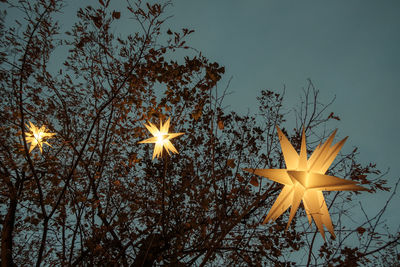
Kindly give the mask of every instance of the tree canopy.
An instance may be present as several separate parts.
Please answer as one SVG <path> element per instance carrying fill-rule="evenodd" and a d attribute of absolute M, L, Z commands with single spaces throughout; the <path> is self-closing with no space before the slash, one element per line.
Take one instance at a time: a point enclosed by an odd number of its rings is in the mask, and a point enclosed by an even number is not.
<path fill-rule="evenodd" d="M 261 90 L 258 99 L 259 109 L 257 114 L 239 114 L 224 107 L 224 99 L 228 89 L 218 85 L 225 72 L 224 68 L 190 47 L 185 43 L 194 31 L 189 29 L 175 30 L 168 28 L 167 8 L 172 8 L 170 2 L 148 3 L 141 1 L 127 1 L 125 10 L 115 10 L 110 0 L 101 0 L 78 10 L 71 29 L 62 32 L 58 19 L 65 5 L 61 0 L 22 0 L 3 3 L 7 10 L 21 14 L 15 22 L 6 24 L 7 13 L 2 13 L 0 53 L 0 184 L 1 266 L 145 266 L 160 265 L 183 266 L 287 266 L 292 264 L 341 266 L 345 265 L 398 263 L 399 233 L 387 233 L 381 223 L 386 205 L 379 214 L 369 214 L 349 200 L 357 200 L 358 192 L 324 192 L 337 235 L 335 240 L 329 235 L 324 243 L 315 226 L 310 227 L 305 216 L 295 216 L 289 228 L 285 230 L 288 212 L 272 223 L 260 225 L 280 191 L 281 185 L 244 171 L 243 168 L 284 168 L 284 163 L 275 126 L 279 125 L 298 152 L 301 144 L 301 131 L 305 128 L 308 154 L 332 133 L 331 121 L 340 120 L 330 109 L 330 105 L 319 103 L 317 88 L 309 80 L 295 114 L 296 127 L 281 127 L 290 115 L 283 105 L 284 91 Z M 372 198 L 377 191 L 389 191 L 384 176 L 373 163 L 362 165 L 357 160 L 358 150 L 339 155 L 327 173 L 358 182 L 368 189 Z M 186 133 L 171 141 L 179 153 L 152 159 L 153 145 L 138 143 L 151 136 L 144 125 L 150 122 L 156 125 L 169 118 L 171 131 Z M 31 151 L 28 135 L 30 123 L 54 133 L 47 141 L 51 146 L 36 147 Z M 116 25 L 123 19 L 135 31 L 125 35 Z M 362 215 L 362 221 L 348 220 L 356 208 Z M 301 206 L 297 214 L 305 212 Z M 65 59 L 58 59 L 65 52 Z"/>

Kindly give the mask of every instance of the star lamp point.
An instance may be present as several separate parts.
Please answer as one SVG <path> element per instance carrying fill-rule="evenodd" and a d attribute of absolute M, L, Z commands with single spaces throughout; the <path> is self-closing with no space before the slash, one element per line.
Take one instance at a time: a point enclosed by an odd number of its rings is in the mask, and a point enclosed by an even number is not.
<path fill-rule="evenodd" d="M 168 118 L 168 120 L 163 124 L 161 118 L 160 121 L 160 128 L 158 129 L 155 125 L 150 122 L 147 123 L 149 124 L 144 124 L 145 126 L 153 136 L 153 137 L 144 140 L 139 142 L 140 143 L 154 143 L 155 145 L 152 158 L 158 157 L 162 156 L 163 149 L 166 148 L 165 149 L 170 156 L 170 151 L 174 153 L 179 153 L 173 145 L 170 140 L 176 137 L 185 134 L 183 133 L 168 133 L 170 125 L 170 118 Z"/>
<path fill-rule="evenodd" d="M 325 174 L 347 139 L 347 137 L 332 146 L 333 140 L 337 131 L 336 129 L 329 138 L 323 144 L 319 144 L 310 157 L 307 158 L 306 142 L 304 128 L 302 134 L 300 153 L 299 155 L 290 142 L 280 129 L 276 126 L 284 159 L 286 164 L 286 169 L 244 169 L 244 170 L 269 179 L 276 182 L 283 184 L 284 186 L 263 222 L 274 221 L 290 207 L 290 214 L 286 229 L 288 228 L 302 201 L 305 209 L 308 220 L 311 226 L 312 218 L 325 241 L 324 225 L 335 239 L 333 227 L 327 206 L 322 191 L 361 191 L 366 189 L 356 184 L 356 181 L 347 180 Z"/>
<path fill-rule="evenodd" d="M 44 125 L 43 125 L 39 128 L 29 121 L 29 125 L 30 126 L 26 125 L 28 128 L 30 132 L 26 132 L 25 134 L 25 138 L 28 143 L 30 143 L 29 153 L 37 146 L 39 147 L 41 154 L 43 149 L 43 144 L 45 144 L 51 147 L 51 145 L 44 139 L 51 138 L 57 133 L 49 133 Z"/>

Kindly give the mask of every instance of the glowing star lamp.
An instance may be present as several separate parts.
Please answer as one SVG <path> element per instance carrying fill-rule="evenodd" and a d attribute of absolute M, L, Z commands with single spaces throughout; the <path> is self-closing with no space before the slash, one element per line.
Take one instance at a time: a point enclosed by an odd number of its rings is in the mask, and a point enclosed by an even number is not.
<path fill-rule="evenodd" d="M 41 154 L 42 152 L 43 144 L 48 144 L 51 148 L 51 145 L 43 139 L 52 137 L 57 133 L 49 133 L 44 125 L 39 128 L 37 127 L 29 121 L 30 126 L 26 125 L 31 133 L 25 133 L 26 139 L 26 141 L 31 144 L 30 145 L 29 153 L 37 146 L 39 147 Z"/>
<path fill-rule="evenodd" d="M 167 151 L 170 156 L 170 150 L 174 153 L 179 153 L 170 141 L 170 139 L 171 139 L 184 134 L 185 133 L 168 133 L 168 132 L 170 125 L 170 119 L 169 119 L 163 124 L 162 125 L 162 120 L 160 118 L 160 129 L 158 129 L 155 125 L 150 122 L 147 122 L 150 124 L 144 124 L 145 126 L 150 132 L 153 136 L 153 137 L 147 139 L 139 142 L 140 143 L 155 143 L 152 160 L 153 158 L 162 156 L 163 147 Z"/>
<path fill-rule="evenodd" d="M 307 159 L 305 133 L 303 129 L 300 153 L 299 155 L 282 131 L 277 127 L 278 134 L 284 158 L 286 165 L 286 169 L 244 169 L 244 170 L 269 179 L 276 182 L 283 184 L 283 188 L 269 212 L 263 223 L 276 220 L 279 216 L 291 206 L 289 218 L 286 229 L 288 228 L 302 199 L 308 220 L 311 226 L 311 217 L 313 218 L 316 225 L 324 240 L 325 236 L 323 225 L 327 228 L 333 237 L 335 238 L 334 230 L 325 200 L 322 191 L 341 191 L 345 190 L 352 191 L 367 190 L 360 186 L 356 185 L 356 182 L 332 176 L 326 175 L 325 174 L 345 142 L 347 137 L 335 144 L 331 145 L 337 130 L 335 130 L 325 143 L 317 146 L 311 157 Z"/>

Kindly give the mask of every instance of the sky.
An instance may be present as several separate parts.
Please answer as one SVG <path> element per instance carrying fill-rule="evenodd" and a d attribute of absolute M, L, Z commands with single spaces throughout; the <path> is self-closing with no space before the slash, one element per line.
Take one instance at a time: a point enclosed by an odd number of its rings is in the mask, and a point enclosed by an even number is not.
<path fill-rule="evenodd" d="M 285 85 L 286 91 L 285 107 L 289 111 L 299 104 L 301 89 L 306 86 L 308 77 L 320 91 L 321 101 L 326 103 L 336 97 L 331 109 L 342 119 L 336 126 L 341 137 L 350 136 L 343 149 L 351 150 L 355 146 L 359 147 L 359 158 L 362 163 L 375 162 L 381 170 L 391 169 L 387 178 L 391 187 L 400 176 L 400 165 L 399 158 L 400 140 L 398 136 L 400 129 L 400 51 L 400 1 L 376 1 L 356 0 L 320 1 L 312 0 L 290 1 L 266 1 L 212 0 L 208 1 L 176 0 L 170 10 L 172 17 L 168 23 L 173 27 L 195 29 L 188 44 L 199 50 L 202 54 L 226 67 L 226 74 L 222 84 L 232 77 L 229 89 L 234 93 L 226 98 L 225 104 L 237 112 L 256 112 L 257 97 L 262 89 L 271 89 L 280 92 Z M 369 208 L 370 215 L 378 211 L 389 194 L 378 194 L 372 195 L 366 193 L 358 199 Z M 400 217 L 397 212 L 400 198 L 398 195 L 392 203 L 386 216 L 388 224 L 395 229 L 400 225 Z M 295 125 L 289 121 L 286 128 L 293 129 Z M 287 115 L 294 119 L 294 112 Z"/>
<path fill-rule="evenodd" d="M 225 99 L 225 105 L 238 112 L 257 111 L 257 99 L 262 89 L 269 89 L 281 92 L 285 85 L 286 91 L 285 108 L 289 111 L 298 105 L 301 93 L 301 88 L 306 86 L 308 77 L 320 91 L 321 101 L 327 103 L 334 97 L 336 98 L 330 110 L 342 118 L 335 126 L 339 128 L 339 137 L 350 136 L 343 149 L 350 151 L 355 146 L 359 147 L 359 158 L 362 163 L 375 162 L 380 170 L 391 169 L 387 178 L 391 187 L 400 176 L 399 148 L 400 114 L 400 29 L 400 1 L 394 0 L 377 1 L 373 0 L 339 0 L 333 1 L 301 0 L 297 1 L 241 0 L 175 0 L 167 11 L 172 17 L 167 22 L 167 26 L 175 30 L 186 28 L 195 30 L 188 41 L 189 45 L 195 48 L 208 58 L 226 67 L 226 75 L 220 84 L 223 88 L 231 76 L 230 91 L 234 92 Z M 368 207 L 368 212 L 374 215 L 382 206 L 389 194 L 370 194 L 364 193 L 357 199 Z M 400 220 L 396 206 L 400 205 L 400 191 L 389 208 L 386 219 L 393 230 L 400 226 Z M 72 24 L 72 20 L 64 19 L 75 15 L 77 7 L 83 4 L 77 0 L 70 0 L 61 18 L 62 25 L 67 28 Z M 117 30 L 128 32 L 136 30 L 127 24 Z M 295 126 L 293 121 L 289 120 L 285 127 L 292 130 Z M 123 7 L 125 1 L 116 1 L 118 6 Z M 293 112 L 288 114 L 289 119 L 294 117 Z M 63 52 L 58 52 L 62 59 Z"/>

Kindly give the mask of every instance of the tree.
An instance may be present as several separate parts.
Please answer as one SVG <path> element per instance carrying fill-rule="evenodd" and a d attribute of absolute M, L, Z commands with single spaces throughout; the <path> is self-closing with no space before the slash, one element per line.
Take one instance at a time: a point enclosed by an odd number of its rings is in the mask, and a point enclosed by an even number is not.
<path fill-rule="evenodd" d="M 287 265 L 302 258 L 297 256 L 304 252 L 307 264 L 354 264 L 370 262 L 381 252 L 398 249 L 399 234 L 389 235 L 380 232 L 381 214 L 373 218 L 365 213 L 366 221 L 346 229 L 341 223 L 343 216 L 352 211 L 348 204 L 358 193 L 340 192 L 327 194 L 337 231 L 342 234 L 335 240 L 319 243 L 316 229 L 307 227 L 301 216 L 297 216 L 288 230 L 284 231 L 287 214 L 272 224 L 259 226 L 280 190 L 279 185 L 243 172 L 242 168 L 275 167 L 284 165 L 275 128 L 285 122 L 287 115 L 282 105 L 284 94 L 263 90 L 259 98 L 260 114 L 242 115 L 224 110 L 223 101 L 226 91 L 218 90 L 218 82 L 224 73 L 224 68 L 191 50 L 184 42 L 193 30 L 173 31 L 165 27 L 165 10 L 171 3 L 154 4 L 128 1 L 126 10 L 113 10 L 109 1 L 100 0 L 96 6 L 79 9 L 73 29 L 63 33 L 55 19 L 64 6 L 61 0 L 41 0 L 33 2 L 21 0 L 7 3 L 8 7 L 19 11 L 24 15 L 13 25 L 7 26 L 2 19 L 0 69 L 1 94 L 0 115 L 1 251 L 2 266 L 61 265 L 117 265 L 130 266 L 173 265 Z M 329 121 L 338 119 L 333 113 L 327 115 L 328 105 L 317 104 L 318 92 L 310 81 L 298 114 L 299 125 L 293 130 L 283 129 L 298 150 L 300 143 L 301 127 L 305 127 L 310 150 L 329 133 Z M 363 166 L 357 162 L 357 149 L 341 156 L 329 171 L 342 177 L 360 182 L 372 192 L 390 190 L 374 164 Z M 143 122 L 157 122 L 171 116 L 173 132 L 186 132 L 174 142 L 180 154 L 151 160 L 152 146 L 137 143 L 149 136 Z M 45 126 L 55 134 L 41 154 L 37 149 L 30 152 L 26 137 L 28 122 Z M 127 36 L 117 33 L 115 25 L 125 17 L 132 17 L 139 31 Z M 54 66 L 60 47 L 69 53 L 62 65 Z M 157 96 L 157 88 L 162 88 L 161 97 Z"/>

